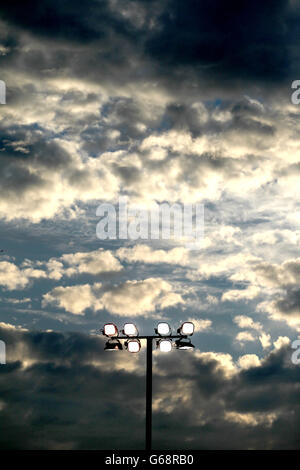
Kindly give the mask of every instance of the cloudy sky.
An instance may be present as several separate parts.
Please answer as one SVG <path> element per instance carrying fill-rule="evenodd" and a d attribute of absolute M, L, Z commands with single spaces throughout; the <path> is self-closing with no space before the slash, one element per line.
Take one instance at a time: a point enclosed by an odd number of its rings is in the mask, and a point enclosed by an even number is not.
<path fill-rule="evenodd" d="M 300 0 L 184 0 L 69 0 L 6 0 L 0 4 L 0 79 L 6 83 L 6 105 L 0 105 L 0 250 L 0 338 L 7 343 L 7 365 L 0 365 L 0 388 L 1 448 L 48 449 L 136 449 L 144 447 L 145 347 L 138 356 L 123 352 L 107 357 L 99 330 L 109 320 L 121 327 L 127 321 L 135 321 L 141 334 L 151 334 L 159 319 L 169 322 L 174 331 L 183 320 L 195 321 L 194 352 L 154 353 L 153 410 L 153 446 L 160 449 L 300 448 L 300 365 L 292 364 L 292 342 L 300 336 L 300 259 L 299 254 L 300 214 L 299 183 L 300 165 L 300 107 L 291 102 L 292 82 L 300 78 Z M 97 208 L 102 202 L 116 205 L 120 196 L 127 196 L 129 202 L 147 208 L 154 203 L 204 204 L 204 237 L 198 250 L 189 250 L 184 240 L 101 240 L 96 236 Z"/>

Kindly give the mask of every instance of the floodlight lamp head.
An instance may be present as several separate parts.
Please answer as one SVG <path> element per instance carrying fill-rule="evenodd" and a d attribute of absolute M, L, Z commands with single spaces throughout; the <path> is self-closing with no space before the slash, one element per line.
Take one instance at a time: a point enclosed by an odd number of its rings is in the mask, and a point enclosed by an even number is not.
<path fill-rule="evenodd" d="M 133 353 L 137 353 L 140 351 L 141 347 L 141 345 L 140 340 L 136 339 L 130 339 L 126 341 L 125 346 L 128 351 L 128 352 Z"/>
<path fill-rule="evenodd" d="M 175 342 L 175 344 L 176 348 L 180 350 L 192 350 L 196 347 L 191 343 L 190 339 L 180 339 Z"/>
<path fill-rule="evenodd" d="M 157 341 L 157 348 L 162 352 L 170 352 L 172 348 L 172 344 L 171 340 L 167 339 L 161 339 Z"/>
<path fill-rule="evenodd" d="M 118 336 L 118 330 L 117 326 L 113 323 L 109 323 L 105 324 L 103 329 L 102 331 L 105 336 L 110 337 Z"/>
<path fill-rule="evenodd" d="M 138 336 L 138 330 L 134 323 L 125 323 L 123 329 L 123 333 L 124 335 L 129 337 L 132 336 Z"/>
<path fill-rule="evenodd" d="M 177 331 L 180 335 L 185 336 L 189 336 L 193 335 L 194 331 L 194 324 L 191 322 L 183 322 L 181 326 Z"/>
<path fill-rule="evenodd" d="M 164 322 L 159 322 L 161 323 L 158 323 L 156 330 L 155 328 L 155 333 L 159 335 L 160 336 L 167 336 L 171 335 L 171 329 L 168 323 Z"/>
<path fill-rule="evenodd" d="M 122 345 L 119 340 L 115 339 L 109 339 L 111 340 L 107 341 L 104 350 L 107 351 L 118 351 L 123 349 Z"/>

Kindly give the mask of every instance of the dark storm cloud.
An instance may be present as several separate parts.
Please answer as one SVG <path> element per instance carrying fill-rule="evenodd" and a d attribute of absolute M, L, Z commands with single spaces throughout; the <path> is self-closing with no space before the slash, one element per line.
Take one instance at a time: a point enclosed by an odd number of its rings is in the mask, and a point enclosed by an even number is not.
<path fill-rule="evenodd" d="M 188 130 L 193 137 L 197 137 L 201 134 L 203 130 L 203 126 L 199 121 L 199 117 L 196 109 L 192 107 L 182 103 L 171 103 L 166 107 L 164 119 L 168 127 L 173 129 L 184 130 Z"/>
<path fill-rule="evenodd" d="M 254 117 L 261 116 L 263 115 L 263 111 L 262 107 L 260 107 L 258 103 L 254 102 L 252 102 L 248 99 L 243 98 L 231 106 L 231 110 L 232 114 L 236 117 Z M 227 107 L 224 108 L 228 108 L 228 105 Z"/>
<path fill-rule="evenodd" d="M 2 158 L 8 158 L 10 161 L 16 159 L 27 161 L 36 165 L 41 165 L 50 168 L 62 168 L 68 165 L 71 161 L 71 159 L 67 152 L 62 149 L 59 145 L 52 140 L 49 139 L 42 129 L 36 128 L 33 126 L 15 126 L 15 127 L 2 130 L 0 137 L 0 149 Z"/>
<path fill-rule="evenodd" d="M 136 140 L 142 139 L 145 135 L 148 126 L 154 127 L 158 125 L 159 121 L 157 117 L 149 116 L 144 116 L 142 106 L 131 98 L 118 97 L 109 100 L 103 107 L 97 121 L 95 119 L 94 124 L 84 129 L 80 135 L 83 141 L 83 148 L 92 154 L 98 154 L 113 147 L 115 149 L 123 149 Z M 117 131 L 116 138 L 111 132 Z M 99 118 L 102 120 L 100 125 Z"/>
<path fill-rule="evenodd" d="M 149 123 L 155 119 L 148 119 L 143 116 L 142 109 L 138 105 L 133 99 L 125 98 L 119 98 L 111 101 L 105 108 L 104 116 L 108 115 L 107 116 L 108 121 L 112 121 L 116 128 L 121 131 L 121 138 L 128 140 L 129 137 L 134 139 L 142 137 L 145 134 L 137 128 L 136 125 L 138 123 L 151 124 Z"/>
<path fill-rule="evenodd" d="M 300 315 L 300 290 L 297 285 L 297 287 L 294 286 L 287 289 L 285 294 L 283 298 L 281 298 L 274 303 L 276 307 L 281 313 L 289 315 L 290 314 L 296 314 Z"/>
<path fill-rule="evenodd" d="M 257 120 L 247 118 L 243 118 L 239 117 L 233 119 L 233 120 L 229 129 L 234 130 L 240 130 L 243 132 L 248 133 L 246 134 L 252 133 L 256 135 L 265 135 L 270 136 L 274 135 L 275 131 L 275 127 L 264 123 Z"/>
<path fill-rule="evenodd" d="M 3 128 L 0 133 L 0 170 L 1 192 L 7 196 L 7 191 L 13 194 L 19 194 L 32 187 L 40 187 L 44 185 L 45 181 L 42 173 L 38 174 L 30 170 L 34 167 L 54 172 L 58 170 L 62 171 L 70 165 L 71 159 L 67 152 L 58 144 L 52 140 L 47 139 L 46 135 L 39 129 L 34 126 L 15 126 L 8 128 Z"/>
<path fill-rule="evenodd" d="M 79 42 L 91 41 L 106 38 L 112 33 L 130 35 L 129 23 L 124 21 L 120 15 L 116 12 L 111 11 L 108 1 L 104 1 L 90 0 L 87 4 L 79 0 L 66 1 L 62 2 L 58 1 L 44 0 L 41 2 L 37 0 L 13 0 L 2 3 L 1 8 L 2 17 L 15 25 L 38 35 L 63 39 Z"/>
<path fill-rule="evenodd" d="M 7 344 L 8 364 L 0 367 L 0 408 L 2 428 L 0 443 L 2 449 L 12 448 L 23 449 L 66 448 L 81 449 L 92 448 L 107 449 L 130 448 L 143 448 L 144 414 L 144 353 L 137 358 L 136 371 L 131 372 L 127 369 L 125 352 L 112 355 L 103 352 L 103 341 L 98 337 L 91 337 L 78 333 L 28 332 L 5 327 L 1 329 L 1 337 Z M 187 354 L 173 351 L 172 356 L 156 355 L 156 367 L 154 377 L 154 401 L 153 430 L 155 448 L 214 448 L 297 448 L 299 441 L 299 418 L 300 410 L 297 395 L 300 377 L 298 368 L 290 363 L 290 348 L 284 348 L 271 353 L 261 365 L 226 377 L 226 366 L 222 368 L 213 355 Z M 256 424 L 231 421 L 232 413 L 251 414 L 261 417 Z M 119 359 L 124 360 L 124 369 L 116 369 Z M 273 413 L 275 418 L 269 423 L 267 416 Z M 157 399 L 161 405 L 157 409 Z"/>
<path fill-rule="evenodd" d="M 41 39 L 51 40 L 56 46 L 34 47 L 22 52 L 16 49 L 15 53 L 18 66 L 34 73 L 44 70 L 51 74 L 68 69 L 70 74 L 82 77 L 84 73 L 88 80 L 109 80 L 114 83 L 123 83 L 154 78 L 171 90 L 198 87 L 200 82 L 203 88 L 221 86 L 230 87 L 238 82 L 263 82 L 270 84 L 285 81 L 298 60 L 293 52 L 299 43 L 296 26 L 300 22 L 298 10 L 291 10 L 288 0 L 249 1 L 197 0 L 171 0 L 163 2 L 128 1 L 125 5 L 121 2 L 92 1 L 87 4 L 79 1 L 60 2 L 29 0 L 23 2 L 16 0 L 1 3 L 0 14 L 10 27 L 36 35 Z M 3 64 L 11 64 L 11 55 L 0 59 Z M 142 21 L 139 9 L 143 12 Z"/>
<path fill-rule="evenodd" d="M 148 53 L 161 63 L 173 66 L 199 66 L 203 70 L 207 69 L 209 75 L 215 78 L 226 79 L 237 77 L 246 79 L 250 78 L 254 79 L 281 80 L 286 74 L 288 66 L 287 45 L 287 16 L 288 2 L 284 0 L 268 0 L 263 2 L 248 0 L 241 1 L 231 0 L 225 2 L 221 0 L 188 0 L 184 2 L 177 0 L 168 1 L 166 8 L 159 19 L 159 28 L 153 32 L 152 37 L 148 39 L 147 48 Z"/>
<path fill-rule="evenodd" d="M 300 313 L 300 291 L 299 287 L 300 271 L 300 258 L 296 258 L 285 261 L 281 264 L 272 264 L 268 262 L 258 263 L 253 269 L 258 276 L 262 285 L 265 286 L 270 286 L 276 289 L 272 295 L 271 299 L 265 303 L 266 309 L 270 315 L 275 317 L 276 319 L 285 321 L 289 324 L 297 328 L 299 323 Z"/>
<path fill-rule="evenodd" d="M 123 371 L 104 372 L 97 366 L 90 365 L 94 361 L 104 360 L 103 341 L 80 334 L 39 333 L 14 331 L 5 329 L 1 335 L 7 346 L 8 366 L 0 369 L 1 399 L 8 404 L 1 421 L 5 432 L 1 433 L 0 448 L 42 449 L 49 448 L 106 448 L 118 446 L 123 439 L 125 447 L 135 445 L 142 447 L 139 430 L 142 426 L 142 418 L 134 409 L 140 410 L 144 384 L 143 377 L 133 376 Z M 36 361 L 26 371 L 22 369 L 22 362 L 27 359 Z M 131 432 L 133 437 L 122 438 L 128 427 L 129 418 L 133 425 Z"/>
<path fill-rule="evenodd" d="M 174 448 L 182 448 L 182 436 L 188 436 L 186 448 L 209 449 L 298 449 L 300 436 L 299 421 L 300 410 L 298 403 L 297 393 L 300 376 L 297 367 L 290 367 L 290 348 L 286 347 L 272 353 L 262 362 L 261 366 L 243 370 L 229 379 L 225 379 L 215 360 L 188 358 L 179 355 L 176 367 L 168 373 L 168 379 L 172 381 L 176 390 L 176 376 L 179 370 L 186 383 L 186 388 L 192 388 L 192 407 L 187 414 L 179 399 L 176 411 L 172 416 L 160 411 L 155 418 L 158 425 L 158 434 L 160 438 L 161 448 L 167 448 L 168 443 L 163 434 L 164 427 L 179 429 L 177 419 L 186 425 L 183 432 L 179 437 L 174 432 Z M 272 424 L 268 424 L 266 419 L 256 425 L 249 423 L 238 423 L 224 417 L 231 414 L 239 413 L 243 416 L 278 413 L 277 417 Z M 195 372 L 191 374 L 183 372 L 189 369 L 189 364 L 191 360 L 195 362 Z M 171 359 L 165 359 L 167 366 L 164 371 L 169 371 Z M 197 411 L 201 413 L 201 419 L 197 419 Z M 286 434 L 282 432 L 283 428 L 290 430 Z M 192 374 L 193 380 L 189 383 Z M 180 386 L 178 379 L 177 386 Z"/>

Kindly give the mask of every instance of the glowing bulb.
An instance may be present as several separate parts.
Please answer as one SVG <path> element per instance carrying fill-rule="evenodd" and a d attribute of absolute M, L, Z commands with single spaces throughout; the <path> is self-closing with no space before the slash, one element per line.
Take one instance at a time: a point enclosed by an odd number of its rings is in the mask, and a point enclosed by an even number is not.
<path fill-rule="evenodd" d="M 138 331 L 136 327 L 133 323 L 126 323 L 124 326 L 123 331 L 124 335 L 129 336 L 136 336 L 138 335 Z"/>
<path fill-rule="evenodd" d="M 141 348 L 140 341 L 136 339 L 132 340 L 129 340 L 126 345 L 127 345 L 127 350 L 132 353 L 137 353 L 139 352 Z"/>
<path fill-rule="evenodd" d="M 157 329 L 157 333 L 160 335 L 164 336 L 169 335 L 171 334 L 171 330 L 169 324 L 164 322 L 162 322 L 158 324 Z"/>
<path fill-rule="evenodd" d="M 194 331 L 194 324 L 191 322 L 184 322 L 181 327 L 180 326 L 179 332 L 181 335 L 190 336 L 188 335 L 193 335 Z"/>
<path fill-rule="evenodd" d="M 170 340 L 160 340 L 158 343 L 159 350 L 162 352 L 170 352 L 172 348 L 172 344 Z"/>
<path fill-rule="evenodd" d="M 109 323 L 104 325 L 104 331 L 103 329 L 104 335 L 109 336 L 117 336 L 118 334 L 118 329 L 115 324 L 111 323 Z"/>

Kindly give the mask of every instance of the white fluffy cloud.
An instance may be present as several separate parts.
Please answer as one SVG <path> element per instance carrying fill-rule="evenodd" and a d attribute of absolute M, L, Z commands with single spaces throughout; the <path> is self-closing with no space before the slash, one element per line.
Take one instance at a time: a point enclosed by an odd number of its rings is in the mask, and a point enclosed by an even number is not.
<path fill-rule="evenodd" d="M 254 426 L 258 426 L 262 424 L 267 427 L 271 426 L 273 422 L 277 419 L 277 414 L 275 413 L 261 412 L 249 413 L 229 412 L 225 412 L 225 419 L 231 422 L 236 423 L 242 425 Z"/>
<path fill-rule="evenodd" d="M 205 362 L 209 362 L 213 360 L 217 362 L 217 369 L 221 371 L 226 378 L 230 378 L 238 372 L 238 369 L 231 355 L 227 353 L 211 352 L 202 352 L 196 349 L 195 355 L 200 358 Z"/>
<path fill-rule="evenodd" d="M 239 315 L 234 317 L 233 321 L 241 328 L 250 329 L 258 332 L 258 338 L 264 350 L 271 346 L 271 338 L 270 334 L 266 334 L 263 330 L 263 325 L 259 322 L 255 322 L 251 317 L 244 315 Z M 244 343 L 248 341 L 255 341 L 255 337 L 253 332 L 245 331 L 247 332 L 239 332 L 236 338 L 240 343 Z M 243 359 L 244 362 L 247 359 Z M 250 355 L 251 360 L 252 355 Z"/>
<path fill-rule="evenodd" d="M 262 328 L 262 327 L 261 323 L 257 322 L 253 322 L 255 321 L 250 317 L 245 315 L 237 315 L 239 316 L 235 316 L 233 320 L 240 328 L 248 328 L 260 331 Z"/>
<path fill-rule="evenodd" d="M 175 264 L 186 265 L 189 261 L 189 256 L 190 252 L 183 247 L 179 247 L 173 248 L 169 250 L 158 249 L 154 249 L 146 245 L 137 245 L 132 248 L 120 248 L 116 253 L 119 258 L 128 262 L 133 263 L 135 262 L 152 263 L 156 264 L 161 263 Z"/>
<path fill-rule="evenodd" d="M 259 341 L 260 341 L 263 348 L 264 349 L 266 349 L 270 347 L 271 345 L 271 335 L 263 332 L 262 333 L 259 337 Z"/>
<path fill-rule="evenodd" d="M 154 313 L 157 308 L 162 309 L 182 303 L 184 302 L 180 294 L 173 292 L 172 285 L 160 278 L 149 278 L 141 281 L 127 281 L 120 285 L 113 287 L 107 292 L 104 293 L 101 299 L 105 308 L 112 313 L 121 316 L 131 314 L 129 315 L 136 316 Z"/>
<path fill-rule="evenodd" d="M 102 302 L 96 297 L 101 287 L 101 283 L 96 283 L 91 286 L 89 284 L 54 288 L 51 292 L 44 294 L 42 303 L 44 307 L 50 304 L 57 306 L 62 309 L 75 315 L 84 315 L 86 309 L 98 310 L 102 308 Z"/>
<path fill-rule="evenodd" d="M 247 300 L 252 299 L 259 295 L 260 291 L 259 287 L 253 286 L 248 286 L 246 289 L 242 290 L 232 290 L 225 292 L 222 296 L 222 301 L 234 301 Z"/>
<path fill-rule="evenodd" d="M 41 270 L 29 268 L 21 269 L 13 263 L 9 261 L 2 261 L 0 264 L 0 285 L 9 290 L 19 289 L 23 289 L 28 286 L 31 279 L 36 278 L 41 278 L 46 277 L 45 272 Z"/>
<path fill-rule="evenodd" d="M 115 256 L 108 250 L 100 249 L 87 252 L 79 252 L 63 255 L 59 258 L 52 258 L 47 262 L 47 266 L 49 273 L 49 277 L 58 280 L 64 276 L 72 277 L 72 276 L 80 274 L 87 274 L 96 275 L 101 273 L 114 272 L 118 272 L 122 270 L 122 266 Z"/>
<path fill-rule="evenodd" d="M 274 348 L 278 350 L 287 345 L 291 342 L 289 338 L 285 336 L 279 336 L 276 341 L 273 342 L 274 346 Z"/>
<path fill-rule="evenodd" d="M 211 330 L 212 322 L 210 319 L 204 319 L 190 318 L 186 321 L 192 322 L 194 325 L 195 329 L 195 333 L 196 333 L 209 330 L 210 328 Z"/>
<path fill-rule="evenodd" d="M 285 322 L 290 327 L 300 331 L 300 294 L 298 286 L 294 286 L 290 287 L 286 287 L 285 289 L 281 289 L 274 293 L 272 297 L 268 300 L 262 302 L 257 305 L 257 310 L 264 313 L 267 313 L 272 320 Z"/>
<path fill-rule="evenodd" d="M 238 365 L 243 369 L 247 369 L 252 367 L 256 367 L 260 366 L 261 362 L 259 358 L 256 354 L 245 354 L 247 355 L 240 356 L 238 360 Z"/>
<path fill-rule="evenodd" d="M 245 331 L 246 332 L 242 331 L 244 332 L 239 332 L 236 337 L 236 341 L 237 341 L 242 344 L 246 342 L 251 342 L 255 341 L 255 337 L 254 336 L 251 332 Z"/>
<path fill-rule="evenodd" d="M 64 287 L 57 287 L 43 296 L 43 305 L 51 304 L 56 305 L 70 313 L 83 315 L 88 308 L 94 311 L 105 309 L 114 315 L 125 316 L 153 315 L 157 308 L 162 309 L 179 304 L 184 302 L 181 295 L 173 291 L 171 284 L 159 278 L 149 278 L 141 281 L 127 281 L 121 284 L 104 288 L 101 283 L 88 284 Z"/>

